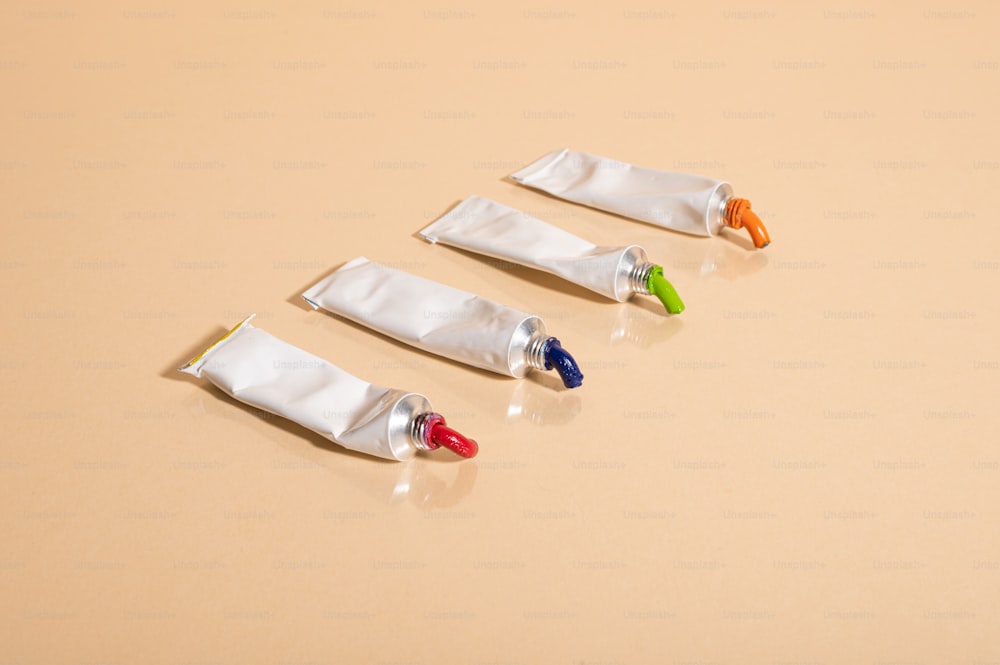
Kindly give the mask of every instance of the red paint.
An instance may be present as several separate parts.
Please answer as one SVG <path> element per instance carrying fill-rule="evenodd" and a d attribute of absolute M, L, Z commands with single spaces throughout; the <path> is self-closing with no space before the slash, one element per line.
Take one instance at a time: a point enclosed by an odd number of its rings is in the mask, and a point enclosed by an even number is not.
<path fill-rule="evenodd" d="M 472 458 L 477 454 L 479 448 L 477 442 L 464 436 L 446 425 L 442 419 L 433 423 L 430 427 L 428 437 L 431 444 L 435 446 L 442 446 L 465 458 Z"/>

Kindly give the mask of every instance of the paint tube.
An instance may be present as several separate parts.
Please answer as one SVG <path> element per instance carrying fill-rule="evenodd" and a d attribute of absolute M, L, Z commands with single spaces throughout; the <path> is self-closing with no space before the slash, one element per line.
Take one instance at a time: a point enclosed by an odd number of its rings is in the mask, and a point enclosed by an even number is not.
<path fill-rule="evenodd" d="M 524 377 L 529 371 L 556 369 L 567 388 L 581 386 L 583 376 L 573 358 L 563 349 L 559 340 L 548 335 L 543 321 L 539 318 L 473 294 L 358 257 L 352 260 L 307 290 L 302 296 L 313 308 L 321 308 L 423 350 L 471 365 L 518 378 Z"/>
<path fill-rule="evenodd" d="M 771 242 L 762 221 L 752 211 L 748 200 L 735 197 L 731 185 L 723 181 L 703 176 L 645 168 L 590 154 L 564 149 L 550 153 L 509 177 L 516 182 L 566 200 L 685 233 L 703 236 L 718 235 L 723 227 L 746 228 L 757 248 L 765 247 Z"/>
<path fill-rule="evenodd" d="M 235 399 L 291 420 L 351 450 L 401 462 L 412 458 L 416 452 L 446 447 L 464 457 L 473 457 L 479 446 L 448 427 L 443 417 L 434 412 L 427 398 L 420 394 L 377 386 L 358 378 L 322 359 L 283 341 L 250 324 L 251 315 L 201 354 L 179 369 L 184 373 L 206 378 Z"/>
<path fill-rule="evenodd" d="M 621 247 L 602 247 L 525 213 L 479 196 L 471 196 L 420 232 L 422 237 L 432 243 L 441 243 L 548 272 L 620 302 L 627 300 L 636 294 L 656 295 L 670 314 L 684 311 L 684 305 L 673 286 L 663 276 L 663 267 L 650 262 L 643 248 L 636 245 Z"/>

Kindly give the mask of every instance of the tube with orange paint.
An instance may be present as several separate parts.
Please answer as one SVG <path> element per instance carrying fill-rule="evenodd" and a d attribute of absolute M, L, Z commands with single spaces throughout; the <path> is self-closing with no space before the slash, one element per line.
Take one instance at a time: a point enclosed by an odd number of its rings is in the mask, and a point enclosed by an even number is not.
<path fill-rule="evenodd" d="M 761 221 L 751 209 L 749 201 L 736 197 L 730 184 L 721 180 L 693 174 L 676 173 L 641 167 L 591 154 L 564 149 L 552 152 L 509 177 L 516 182 L 566 200 L 681 232 L 703 236 L 717 236 L 722 228 L 747 229 L 756 248 L 764 248 L 771 242 L 768 233 Z"/>

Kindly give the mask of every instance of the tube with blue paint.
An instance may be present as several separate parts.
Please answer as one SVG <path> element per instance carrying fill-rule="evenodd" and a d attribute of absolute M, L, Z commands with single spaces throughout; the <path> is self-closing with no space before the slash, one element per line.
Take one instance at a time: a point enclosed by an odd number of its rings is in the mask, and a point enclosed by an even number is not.
<path fill-rule="evenodd" d="M 468 292 L 359 257 L 352 260 L 307 290 L 302 296 L 313 308 L 321 308 L 417 348 L 467 364 L 517 378 L 525 377 L 532 370 L 556 370 L 566 387 L 575 388 L 582 384 L 583 375 L 575 361 L 556 338 L 549 335 L 542 319 Z"/>

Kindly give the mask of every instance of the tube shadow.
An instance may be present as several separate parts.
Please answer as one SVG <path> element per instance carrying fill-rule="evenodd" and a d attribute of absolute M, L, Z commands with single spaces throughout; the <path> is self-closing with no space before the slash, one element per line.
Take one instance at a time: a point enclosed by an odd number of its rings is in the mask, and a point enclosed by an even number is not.
<path fill-rule="evenodd" d="M 465 460 L 446 451 L 438 451 L 401 463 L 374 457 L 343 448 L 314 432 L 273 414 L 235 400 L 208 383 L 183 401 L 184 410 L 195 419 L 202 417 L 218 418 L 233 422 L 262 434 L 279 448 L 336 477 L 338 482 L 356 487 L 372 499 L 392 505 L 409 502 L 425 510 L 439 509 L 454 506 L 471 493 L 479 470 L 474 460 Z M 346 466 L 329 462 L 339 459 L 324 453 L 333 452 L 346 457 L 363 460 L 364 464 Z M 311 449 L 300 444 L 302 438 L 324 454 L 316 455 Z M 445 480 L 448 468 L 456 469 L 450 483 Z M 281 436 L 281 432 L 293 433 L 294 437 Z"/>

